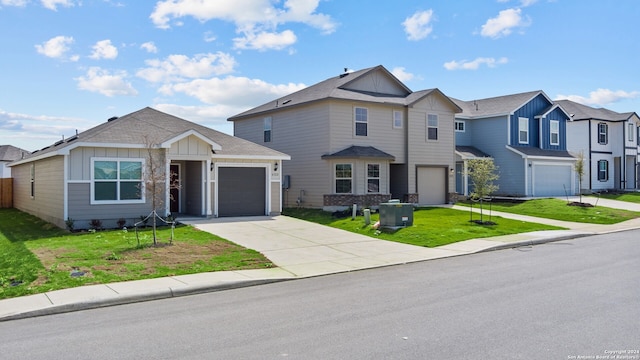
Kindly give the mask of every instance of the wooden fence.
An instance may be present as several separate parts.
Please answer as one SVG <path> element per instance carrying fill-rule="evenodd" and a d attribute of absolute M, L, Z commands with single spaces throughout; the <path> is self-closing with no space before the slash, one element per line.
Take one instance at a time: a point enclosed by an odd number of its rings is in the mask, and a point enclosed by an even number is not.
<path fill-rule="evenodd" d="M 0 178 L 0 208 L 13 208 L 13 178 Z"/>

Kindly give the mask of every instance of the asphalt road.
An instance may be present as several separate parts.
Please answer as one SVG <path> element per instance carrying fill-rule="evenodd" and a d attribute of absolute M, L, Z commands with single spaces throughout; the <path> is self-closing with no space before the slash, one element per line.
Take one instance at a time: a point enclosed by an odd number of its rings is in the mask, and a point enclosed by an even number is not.
<path fill-rule="evenodd" d="M 0 323 L 0 358 L 5 359 L 312 359 L 572 359 L 624 355 L 629 359 L 640 360 L 640 262 L 640 230 L 480 254 L 232 290 L 193 296 Z"/>

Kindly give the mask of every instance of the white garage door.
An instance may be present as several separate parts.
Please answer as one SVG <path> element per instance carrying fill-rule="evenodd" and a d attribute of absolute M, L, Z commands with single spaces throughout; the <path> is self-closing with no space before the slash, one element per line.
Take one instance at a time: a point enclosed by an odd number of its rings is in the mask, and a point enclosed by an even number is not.
<path fill-rule="evenodd" d="M 421 167 L 417 169 L 417 184 L 419 199 L 419 204 L 424 205 L 433 205 L 444 204 L 446 201 L 446 168 L 441 168 Z"/>
<path fill-rule="evenodd" d="M 566 188 L 566 194 L 572 195 L 572 165 L 539 165 L 533 164 L 533 196 L 539 197 L 546 196 L 564 196 Z"/>

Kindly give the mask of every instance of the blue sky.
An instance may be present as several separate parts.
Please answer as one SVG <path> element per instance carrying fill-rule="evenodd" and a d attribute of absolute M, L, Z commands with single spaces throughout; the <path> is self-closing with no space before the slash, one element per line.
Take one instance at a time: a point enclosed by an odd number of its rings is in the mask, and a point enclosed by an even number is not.
<path fill-rule="evenodd" d="M 414 91 L 437 87 L 450 97 L 469 100 L 542 89 L 553 99 L 568 98 L 594 107 L 605 107 L 619 112 L 640 111 L 640 36 L 635 25 L 640 16 L 637 0 L 596 1 L 548 0 L 390 1 L 321 0 L 164 0 L 160 1 L 92 0 L 0 0 L 0 82 L 0 144 L 9 144 L 32 151 L 99 124 L 113 116 L 121 116 L 148 106 L 232 134 L 232 125 L 225 119 L 238 113 L 341 73 L 344 68 L 356 70 L 382 64 Z"/>

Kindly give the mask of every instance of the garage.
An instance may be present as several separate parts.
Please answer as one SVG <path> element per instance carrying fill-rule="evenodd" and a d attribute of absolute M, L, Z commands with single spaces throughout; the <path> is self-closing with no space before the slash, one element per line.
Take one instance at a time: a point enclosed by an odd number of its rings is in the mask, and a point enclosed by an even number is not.
<path fill-rule="evenodd" d="M 417 167 L 417 187 L 419 198 L 419 204 L 424 205 L 437 205 L 446 203 L 446 196 L 447 192 L 446 183 L 446 168 L 440 167 Z"/>
<path fill-rule="evenodd" d="M 539 197 L 550 196 L 561 196 L 567 194 L 573 195 L 572 176 L 573 174 L 572 165 L 562 164 L 555 165 L 547 164 L 537 164 L 533 163 L 533 196 Z"/>
<path fill-rule="evenodd" d="M 266 214 L 266 171 L 264 167 L 218 167 L 218 216 L 261 216 Z"/>

